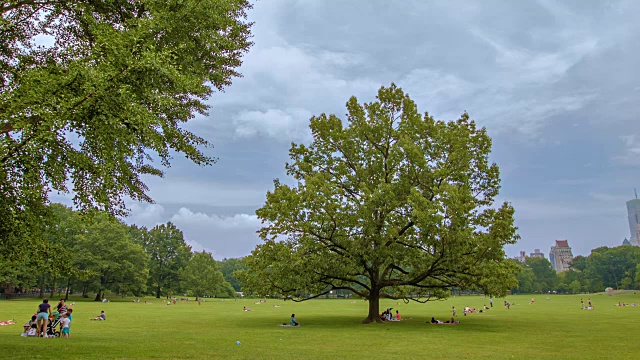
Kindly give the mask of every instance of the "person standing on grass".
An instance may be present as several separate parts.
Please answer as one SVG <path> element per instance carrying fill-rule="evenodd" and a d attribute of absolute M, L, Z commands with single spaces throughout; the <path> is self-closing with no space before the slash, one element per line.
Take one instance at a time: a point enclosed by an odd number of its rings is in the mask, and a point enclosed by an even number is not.
<path fill-rule="evenodd" d="M 489 301 L 490 303 L 490 307 L 493 307 L 493 300 L 491 296 Z"/>
<path fill-rule="evenodd" d="M 61 325 L 62 329 L 61 334 L 63 338 L 69 338 L 70 336 L 70 323 L 69 314 L 65 313 L 62 318 L 61 321 Z"/>
<path fill-rule="evenodd" d="M 583 299 L 581 297 L 581 309 L 585 310 L 583 309 L 585 308 Z"/>
<path fill-rule="evenodd" d="M 457 314 L 457 311 L 455 307 L 456 306 L 452 306 L 452 315 L 454 318 Z"/>
<path fill-rule="evenodd" d="M 38 336 L 46 337 L 46 330 L 49 318 L 51 315 L 51 307 L 49 303 L 48 304 L 48 299 L 43 299 L 43 303 L 39 305 L 37 318 L 38 324 Z"/>

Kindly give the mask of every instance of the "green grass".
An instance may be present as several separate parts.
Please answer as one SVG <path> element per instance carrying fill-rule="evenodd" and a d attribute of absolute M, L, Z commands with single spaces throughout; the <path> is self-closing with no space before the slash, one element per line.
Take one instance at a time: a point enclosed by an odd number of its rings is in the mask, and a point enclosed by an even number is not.
<path fill-rule="evenodd" d="M 640 292 L 621 295 L 596 294 L 579 296 L 537 296 L 535 304 L 529 305 L 530 296 L 511 296 L 507 298 L 513 305 L 509 311 L 501 306 L 503 299 L 495 299 L 493 309 L 484 313 L 461 316 L 464 305 L 479 308 L 489 300 L 480 296 L 455 297 L 448 300 L 424 304 L 382 301 L 381 306 L 398 308 L 406 321 L 372 325 L 359 324 L 367 313 L 367 303 L 361 300 L 330 299 L 296 303 L 271 300 L 260 305 L 249 299 L 219 301 L 210 299 L 199 306 L 195 301 L 181 302 L 174 306 L 167 306 L 155 299 L 147 298 L 155 304 L 134 303 L 129 300 L 115 301 L 106 304 L 75 300 L 71 339 L 46 339 L 19 337 L 22 327 L 36 308 L 38 300 L 0 300 L 0 320 L 16 319 L 17 325 L 0 326 L 0 353 L 11 359 L 275 359 L 289 358 L 310 359 L 344 358 L 371 359 L 551 359 L 637 359 L 640 353 L 640 306 L 614 307 L 619 301 L 640 303 Z M 452 304 L 458 309 L 460 325 L 426 325 L 431 316 L 444 320 L 449 317 Z M 284 328 L 277 325 L 288 321 L 291 313 L 295 313 L 301 328 Z M 596 309 L 587 312 L 580 309 L 580 297 L 586 301 L 590 296 Z M 105 310 L 108 321 L 89 321 L 101 311 Z M 243 305 L 251 308 L 252 312 L 242 312 Z"/>

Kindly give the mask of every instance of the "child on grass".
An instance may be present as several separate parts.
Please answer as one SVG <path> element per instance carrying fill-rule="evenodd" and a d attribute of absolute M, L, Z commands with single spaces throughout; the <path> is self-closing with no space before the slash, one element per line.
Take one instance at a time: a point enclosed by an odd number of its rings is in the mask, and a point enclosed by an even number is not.
<path fill-rule="evenodd" d="M 61 336 L 64 338 L 69 338 L 70 336 L 70 324 L 69 313 L 65 313 L 62 318 L 61 321 L 61 325 L 62 329 Z"/>

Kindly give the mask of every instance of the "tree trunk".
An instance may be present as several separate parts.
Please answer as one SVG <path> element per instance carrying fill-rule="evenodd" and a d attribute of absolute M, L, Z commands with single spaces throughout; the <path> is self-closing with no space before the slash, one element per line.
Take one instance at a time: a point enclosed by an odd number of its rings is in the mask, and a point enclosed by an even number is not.
<path fill-rule="evenodd" d="M 161 290 L 160 286 L 158 286 L 156 292 L 156 298 L 159 299 L 160 299 L 161 295 Z"/>
<path fill-rule="evenodd" d="M 65 297 L 65 301 L 68 301 L 69 297 L 69 294 L 71 282 L 71 278 L 68 278 L 68 280 L 66 290 Z"/>
<path fill-rule="evenodd" d="M 102 291 L 100 291 L 102 290 L 98 291 L 94 300 L 95 301 L 102 301 Z"/>
<path fill-rule="evenodd" d="M 371 293 L 368 300 L 369 304 L 369 312 L 367 317 L 361 322 L 364 324 L 377 323 L 381 323 L 382 321 L 380 317 L 379 306 L 379 302 L 380 298 L 379 296 L 379 292 L 375 291 L 371 291 Z"/>
<path fill-rule="evenodd" d="M 55 295 L 55 290 L 57 277 L 54 274 L 52 281 L 51 289 L 50 298 L 53 299 Z"/>
<path fill-rule="evenodd" d="M 44 298 L 45 294 L 45 288 L 44 290 L 45 284 L 45 278 L 43 274 L 41 277 L 40 285 L 40 289 L 39 296 L 40 298 Z"/>

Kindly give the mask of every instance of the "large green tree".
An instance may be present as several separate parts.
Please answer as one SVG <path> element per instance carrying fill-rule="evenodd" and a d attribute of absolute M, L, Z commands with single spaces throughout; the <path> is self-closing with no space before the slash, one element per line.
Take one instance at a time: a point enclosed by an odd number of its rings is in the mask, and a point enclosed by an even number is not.
<path fill-rule="evenodd" d="M 75 268 L 86 271 L 85 288 L 96 291 L 96 301 L 102 299 L 106 290 L 112 291 L 118 294 L 134 294 L 139 295 L 146 290 L 146 285 L 149 272 L 148 267 L 148 257 L 141 245 L 134 242 L 126 225 L 104 212 L 98 212 L 91 215 L 81 233 L 75 236 L 75 242 L 73 250 L 75 258 Z"/>
<path fill-rule="evenodd" d="M 123 198 L 150 201 L 142 175 L 162 175 L 162 166 L 168 166 L 172 155 L 178 152 L 197 164 L 209 165 L 215 160 L 201 153 L 208 141 L 185 129 L 185 123 L 197 115 L 205 115 L 208 107 L 206 101 L 213 91 L 223 89 L 235 77 L 243 55 L 250 46 L 250 23 L 246 21 L 247 0 L 192 0 L 170 1 L 144 0 L 90 0 L 68 1 L 46 0 L 17 0 L 0 3 L 0 187 L 0 241 L 7 242 L 18 233 L 26 240 L 32 213 L 40 210 L 51 191 L 73 194 L 76 205 L 87 208 L 94 207 L 114 213 L 125 213 Z M 160 167 L 152 162 L 159 159 Z"/>
<path fill-rule="evenodd" d="M 216 293 L 221 291 L 221 295 L 226 295 L 228 287 L 232 287 L 227 283 L 226 287 L 222 274 L 218 269 L 216 262 L 211 255 L 211 254 L 204 251 L 194 253 L 184 269 L 180 271 L 182 282 L 182 286 L 198 298 L 205 295 L 213 296 L 220 295 Z"/>
<path fill-rule="evenodd" d="M 258 246 L 246 260 L 249 270 L 243 273 L 247 290 L 261 294 L 278 294 L 300 301 L 326 294 L 334 290 L 349 290 L 369 301 L 369 311 L 364 323 L 379 321 L 379 299 L 386 298 L 424 301 L 446 297 L 451 287 L 483 290 L 490 294 L 499 295 L 514 287 L 516 265 L 507 261 L 503 247 L 517 240 L 512 207 L 506 203 L 494 208 L 494 201 L 500 187 L 498 166 L 489 162 L 491 141 L 484 128 L 479 130 L 465 112 L 457 121 L 437 121 L 426 113 L 421 115 L 413 101 L 399 87 L 380 88 L 375 102 L 360 104 L 354 96 L 347 103 L 348 114 L 344 121 L 336 116 L 323 114 L 311 119 L 310 126 L 313 139 L 310 145 L 293 144 L 290 151 L 291 162 L 286 165 L 287 173 L 296 180 L 292 186 L 275 181 L 275 189 L 267 194 L 267 202 L 256 212 L 265 225 L 259 233 L 266 242 Z"/>
<path fill-rule="evenodd" d="M 149 265 L 149 288 L 155 292 L 155 297 L 160 299 L 161 295 L 178 293 L 180 281 L 179 276 L 180 270 L 185 267 L 191 256 L 191 247 L 185 243 L 183 233 L 173 223 L 169 222 L 167 224 L 157 225 L 149 231 L 144 236 L 140 236 L 135 240 L 139 241 L 150 258 Z M 142 233 L 147 232 L 146 227 L 139 230 Z"/>
<path fill-rule="evenodd" d="M 558 280 L 557 274 L 553 269 L 551 263 L 546 258 L 540 257 L 527 257 L 525 261 L 525 266 L 531 269 L 535 278 L 533 288 L 537 292 L 546 292 L 555 290 Z"/>
<path fill-rule="evenodd" d="M 517 277 L 518 285 L 514 292 L 519 293 L 533 293 L 535 290 L 535 275 L 531 268 L 525 264 L 518 262 L 518 264 L 520 267 Z"/>
<path fill-rule="evenodd" d="M 611 287 L 615 289 L 635 287 L 635 280 L 637 276 L 637 267 L 640 262 L 640 248 L 632 246 L 619 246 L 614 248 L 604 247 L 600 247 L 592 250 L 590 254 L 585 260 L 584 274 L 588 281 L 590 291 L 603 291 L 607 287 Z"/>
<path fill-rule="evenodd" d="M 67 280 L 75 273 L 72 264 L 72 254 L 69 241 L 72 234 L 74 213 L 71 209 L 59 204 L 52 204 L 42 208 L 38 215 L 32 217 L 32 221 L 22 229 L 13 229 L 23 233 L 18 236 L 8 236 L 0 239 L 0 281 L 6 293 L 12 293 L 14 288 L 23 288 L 30 289 L 36 286 L 40 287 L 41 291 L 40 295 L 44 297 L 44 289 L 49 288 L 53 290 L 61 279 Z"/>
<path fill-rule="evenodd" d="M 232 285 L 235 291 L 241 291 L 241 285 L 239 281 L 234 273 L 238 271 L 246 270 L 246 267 L 243 262 L 241 258 L 226 258 L 218 262 L 219 268 L 223 275 L 224 279 Z"/>

